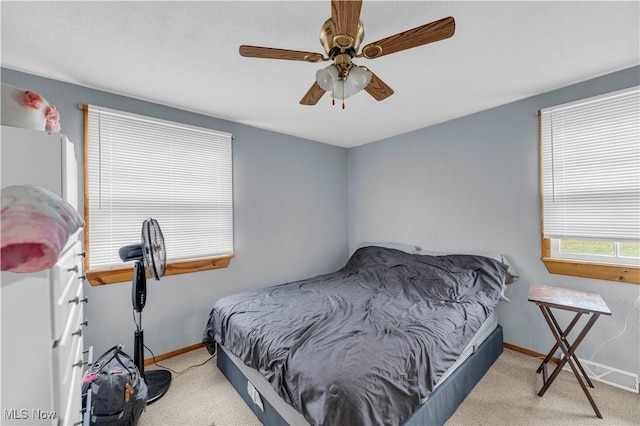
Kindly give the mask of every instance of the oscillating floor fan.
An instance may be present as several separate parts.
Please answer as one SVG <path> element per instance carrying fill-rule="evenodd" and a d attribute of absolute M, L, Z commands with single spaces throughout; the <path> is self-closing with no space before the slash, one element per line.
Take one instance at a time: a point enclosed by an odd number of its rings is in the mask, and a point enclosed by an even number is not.
<path fill-rule="evenodd" d="M 166 254 L 164 240 L 159 224 L 155 219 L 149 218 L 143 222 L 142 229 L 141 244 L 133 244 L 120 248 L 119 255 L 123 261 L 135 261 L 133 274 L 132 291 L 132 302 L 136 324 L 136 330 L 134 334 L 134 362 L 144 378 L 148 388 L 148 395 L 147 404 L 154 402 L 166 393 L 171 383 L 171 372 L 163 370 L 144 371 L 144 343 L 142 325 L 142 313 L 146 300 L 146 280 L 145 265 L 152 278 L 158 280 L 164 275 L 166 266 Z"/>

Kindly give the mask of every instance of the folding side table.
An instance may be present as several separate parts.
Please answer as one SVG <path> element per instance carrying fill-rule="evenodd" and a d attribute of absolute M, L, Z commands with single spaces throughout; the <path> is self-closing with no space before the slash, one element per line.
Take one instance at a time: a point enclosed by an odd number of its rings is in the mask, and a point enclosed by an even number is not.
<path fill-rule="evenodd" d="M 553 347 L 537 369 L 537 373 L 543 372 L 543 385 L 537 395 L 543 396 L 564 366 L 568 362 L 573 372 L 589 401 L 597 417 L 603 418 L 587 388 L 584 381 L 592 388 L 594 387 L 574 352 L 600 315 L 611 315 L 611 311 L 599 294 L 582 292 L 563 288 L 531 285 L 529 289 L 528 300 L 538 305 L 556 341 Z M 564 331 L 560 327 L 553 314 L 551 308 L 575 312 L 576 314 Z M 584 327 L 572 344 L 566 339 L 582 315 L 591 315 Z M 563 352 L 564 357 L 552 372 L 551 376 L 547 377 L 547 365 L 558 348 Z"/>

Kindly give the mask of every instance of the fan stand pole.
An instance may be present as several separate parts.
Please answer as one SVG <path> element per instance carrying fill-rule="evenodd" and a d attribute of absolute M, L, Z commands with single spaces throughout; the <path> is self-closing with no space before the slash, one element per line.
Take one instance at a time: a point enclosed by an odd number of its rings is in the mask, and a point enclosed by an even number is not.
<path fill-rule="evenodd" d="M 165 394 L 170 386 L 172 377 L 170 371 L 164 370 L 152 370 L 145 372 L 144 367 L 144 341 L 142 325 L 142 312 L 146 299 L 146 276 L 143 261 L 139 259 L 134 265 L 134 272 L 132 290 L 132 302 L 134 310 L 137 314 L 137 326 L 134 335 L 134 362 L 140 373 L 144 379 L 148 389 L 147 404 L 153 403 Z"/>

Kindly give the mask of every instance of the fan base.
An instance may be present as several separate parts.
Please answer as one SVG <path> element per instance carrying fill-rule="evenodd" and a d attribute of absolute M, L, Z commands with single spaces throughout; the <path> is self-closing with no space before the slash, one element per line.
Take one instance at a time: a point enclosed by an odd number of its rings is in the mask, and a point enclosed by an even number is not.
<path fill-rule="evenodd" d="M 148 390 L 147 404 L 150 404 L 156 401 L 166 393 L 170 386 L 172 377 L 170 372 L 166 370 L 152 370 L 144 372 L 144 377 Z"/>
<path fill-rule="evenodd" d="M 330 18 L 322 25 L 319 37 L 322 45 L 327 55 L 331 56 L 330 52 L 335 47 L 346 49 L 353 49 L 353 53 L 356 53 L 364 37 L 364 28 L 361 21 L 358 22 L 357 33 L 352 36 L 333 33 L 334 28 L 334 24 L 331 18 Z"/>

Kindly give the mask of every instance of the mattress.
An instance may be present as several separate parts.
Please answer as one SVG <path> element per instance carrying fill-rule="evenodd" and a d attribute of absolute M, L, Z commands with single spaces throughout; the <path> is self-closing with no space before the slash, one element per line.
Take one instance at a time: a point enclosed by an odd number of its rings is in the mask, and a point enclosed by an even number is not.
<path fill-rule="evenodd" d="M 221 344 L 248 366 L 257 370 L 285 402 L 295 408 L 310 424 L 362 424 L 399 425 L 417 410 L 447 371 L 475 343 L 469 344 L 498 304 L 506 270 L 504 263 L 483 256 L 465 255 L 430 256 L 410 254 L 393 249 L 371 246 L 357 250 L 341 270 L 308 279 L 227 296 L 215 302 L 206 325 L 203 341 L 212 354 L 215 342 Z"/>
<path fill-rule="evenodd" d="M 281 398 L 271 386 L 269 382 L 256 370 L 244 364 L 241 360 L 222 345 L 218 345 L 218 349 L 222 351 L 249 382 L 247 391 L 252 398 L 254 403 L 259 409 L 264 410 L 264 403 L 263 398 L 272 406 L 289 425 L 309 425 L 309 422 L 298 412 Z M 455 363 L 445 372 L 434 387 L 434 391 L 465 362 L 498 326 L 497 317 L 497 312 L 493 311 L 492 313 L 482 325 L 471 340 Z M 423 405 L 428 399 L 428 397 L 422 400 Z M 252 386 L 256 391 L 251 390 Z"/>
<path fill-rule="evenodd" d="M 498 325 L 497 318 L 497 312 L 494 310 L 482 325 L 471 340 L 455 363 L 443 374 L 434 387 L 434 390 L 462 364 L 469 356 L 475 352 L 477 347 L 485 340 Z M 423 402 L 427 400 L 429 398 L 425 398 Z"/>

